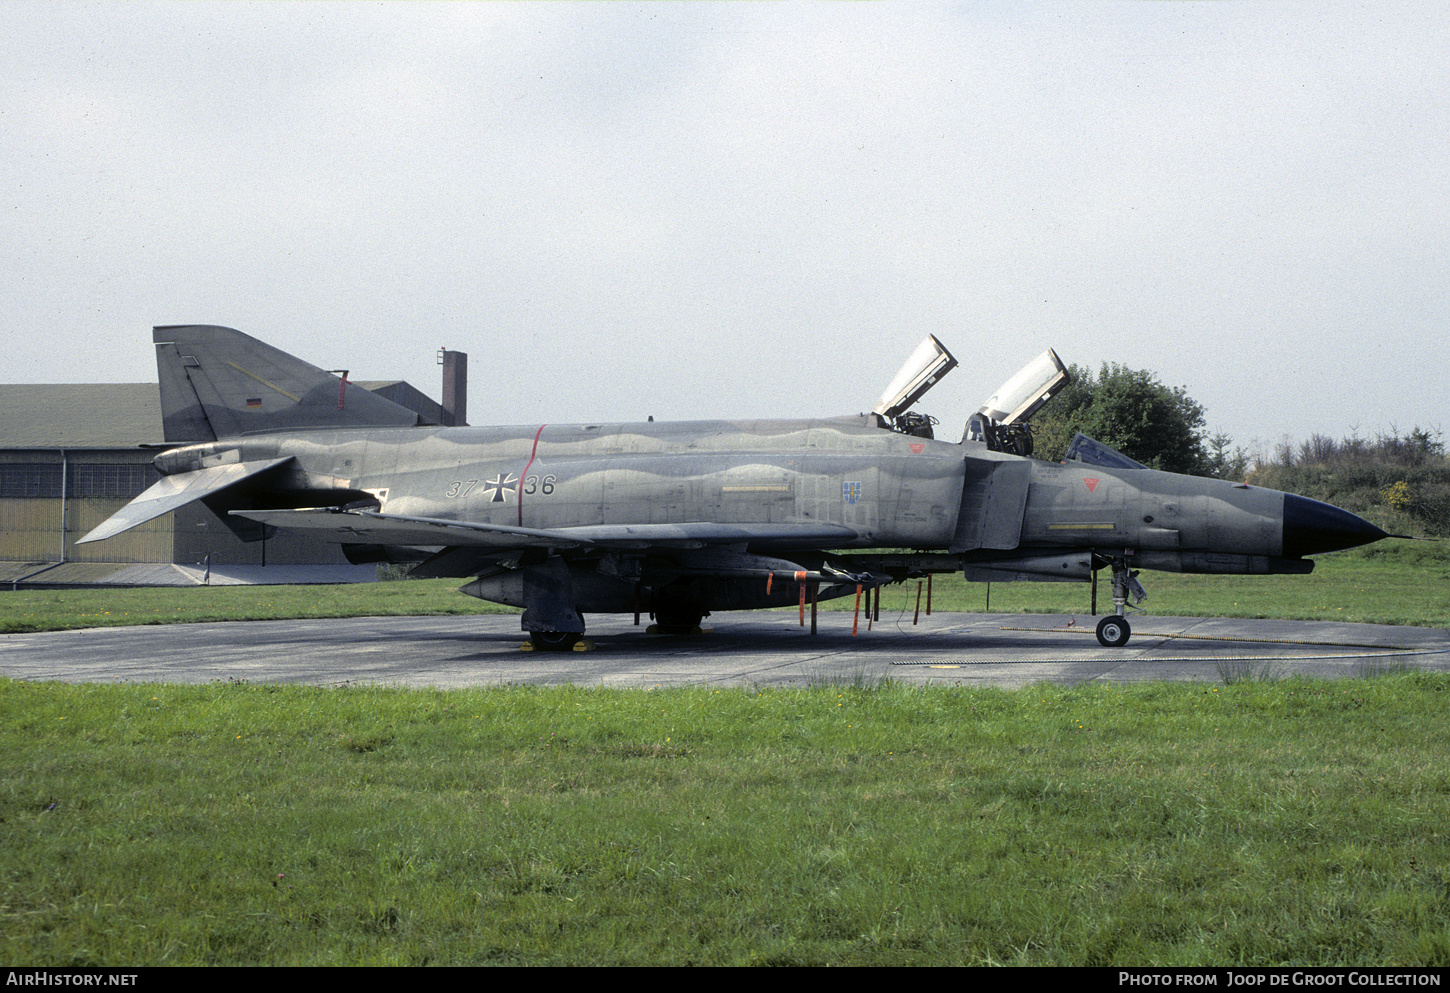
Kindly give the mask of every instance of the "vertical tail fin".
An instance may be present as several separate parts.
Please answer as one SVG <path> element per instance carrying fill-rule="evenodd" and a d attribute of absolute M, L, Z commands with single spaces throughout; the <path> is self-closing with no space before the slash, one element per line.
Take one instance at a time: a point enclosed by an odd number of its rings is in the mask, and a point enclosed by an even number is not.
<path fill-rule="evenodd" d="M 157 326 L 153 331 L 157 357 L 165 441 L 191 442 L 220 440 L 251 432 L 313 427 L 407 426 L 418 424 L 418 415 L 404 408 L 238 331 L 217 325 Z"/>

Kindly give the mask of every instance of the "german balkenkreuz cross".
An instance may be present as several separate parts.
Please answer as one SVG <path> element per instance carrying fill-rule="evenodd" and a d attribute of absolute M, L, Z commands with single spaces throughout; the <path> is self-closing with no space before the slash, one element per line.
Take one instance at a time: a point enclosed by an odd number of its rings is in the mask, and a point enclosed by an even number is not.
<path fill-rule="evenodd" d="M 515 492 L 519 477 L 515 474 L 509 474 L 505 479 L 501 473 L 493 479 L 486 482 L 484 488 L 484 493 L 490 502 L 506 502 L 506 495 Z"/>

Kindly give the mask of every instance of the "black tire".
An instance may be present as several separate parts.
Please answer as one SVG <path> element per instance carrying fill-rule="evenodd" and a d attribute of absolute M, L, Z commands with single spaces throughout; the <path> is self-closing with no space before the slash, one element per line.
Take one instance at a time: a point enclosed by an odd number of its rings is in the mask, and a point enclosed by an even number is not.
<path fill-rule="evenodd" d="M 1096 634 L 1100 644 L 1106 647 L 1117 648 L 1126 645 L 1131 635 L 1131 628 L 1126 618 L 1116 615 L 1109 615 L 1100 620 L 1096 629 Z"/>
<path fill-rule="evenodd" d="M 705 615 L 704 612 L 687 608 L 655 608 L 656 628 L 658 633 L 670 635 L 683 635 L 692 633 L 697 630 Z"/>
<path fill-rule="evenodd" d="M 529 633 L 530 642 L 536 650 L 556 652 L 571 651 L 579 641 L 582 635 L 576 632 L 557 632 L 533 631 Z"/>

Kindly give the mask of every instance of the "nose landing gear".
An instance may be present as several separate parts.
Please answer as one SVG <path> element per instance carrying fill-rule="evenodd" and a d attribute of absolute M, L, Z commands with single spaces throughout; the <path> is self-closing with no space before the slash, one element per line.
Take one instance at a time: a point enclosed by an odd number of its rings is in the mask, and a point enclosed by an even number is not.
<path fill-rule="evenodd" d="M 1109 615 L 1102 618 L 1097 625 L 1096 634 L 1101 646 L 1114 648 L 1125 646 L 1131 635 L 1131 628 L 1126 618 L 1118 615 Z"/>
<path fill-rule="evenodd" d="M 1115 613 L 1101 618 L 1096 629 L 1097 640 L 1105 647 L 1118 648 L 1126 645 L 1131 635 L 1131 627 L 1124 614 L 1129 607 L 1128 601 L 1130 594 L 1135 606 L 1148 597 L 1146 591 L 1136 578 L 1138 573 L 1129 569 L 1125 558 L 1114 558 L 1108 560 L 1112 570 L 1112 584 Z"/>

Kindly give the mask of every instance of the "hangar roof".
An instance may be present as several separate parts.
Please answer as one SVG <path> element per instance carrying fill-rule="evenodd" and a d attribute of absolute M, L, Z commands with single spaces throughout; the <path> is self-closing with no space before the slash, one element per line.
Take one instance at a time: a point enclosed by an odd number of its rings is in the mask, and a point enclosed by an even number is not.
<path fill-rule="evenodd" d="M 155 383 L 107 384 L 25 384 L 0 386 L 0 448 L 131 448 L 146 443 L 163 443 L 163 434 L 158 388 Z"/>

